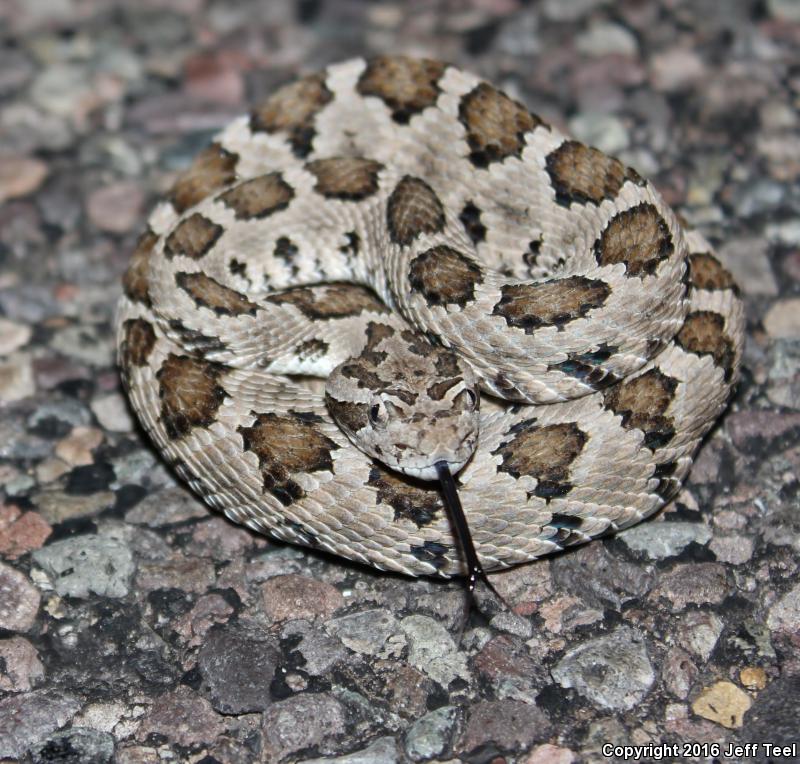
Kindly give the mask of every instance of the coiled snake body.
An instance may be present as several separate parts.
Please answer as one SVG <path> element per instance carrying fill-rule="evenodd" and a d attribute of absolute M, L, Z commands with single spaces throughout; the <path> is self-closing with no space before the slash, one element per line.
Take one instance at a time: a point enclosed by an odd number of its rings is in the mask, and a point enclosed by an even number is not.
<path fill-rule="evenodd" d="M 457 476 L 458 490 L 483 568 L 508 567 L 638 522 L 675 495 L 702 437 L 725 406 L 738 373 L 742 342 L 742 312 L 733 281 L 699 234 L 685 231 L 652 186 L 618 161 L 566 137 L 497 89 L 469 74 L 436 61 L 385 57 L 349 61 L 289 84 L 224 130 L 178 181 L 152 215 L 126 273 L 118 317 L 118 351 L 125 384 L 137 415 L 163 455 L 200 496 L 231 518 L 275 537 L 410 575 L 462 573 L 463 557 L 434 479 L 442 466 Z M 324 395 L 302 380 L 309 375 L 326 378 Z"/>

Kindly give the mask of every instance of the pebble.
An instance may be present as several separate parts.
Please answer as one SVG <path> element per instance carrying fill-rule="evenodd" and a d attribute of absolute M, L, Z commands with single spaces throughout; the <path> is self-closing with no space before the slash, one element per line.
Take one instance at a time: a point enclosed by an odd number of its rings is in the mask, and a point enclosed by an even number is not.
<path fill-rule="evenodd" d="M 404 737 L 405 752 L 412 761 L 427 761 L 443 754 L 450 742 L 459 711 L 456 706 L 442 706 L 428 713 L 414 722 L 408 729 Z"/>
<path fill-rule="evenodd" d="M 479 701 L 471 706 L 463 732 L 455 746 L 469 761 L 470 755 L 482 750 L 497 748 L 514 752 L 521 752 L 530 748 L 533 743 L 542 742 L 550 736 L 552 725 L 543 711 L 535 706 L 515 700 L 501 700 Z"/>
<path fill-rule="evenodd" d="M 708 719 L 729 729 L 736 729 L 742 726 L 744 714 L 748 711 L 752 704 L 750 696 L 734 684 L 728 681 L 719 681 L 708 687 L 704 688 L 692 705 L 692 711 L 699 716 Z"/>
<path fill-rule="evenodd" d="M 575 45 L 578 52 L 592 56 L 600 56 L 610 54 L 615 54 L 627 56 L 637 55 L 638 47 L 636 39 L 632 33 L 624 27 L 618 24 L 605 22 L 599 22 L 593 24 L 575 39 Z"/>
<path fill-rule="evenodd" d="M 663 597 L 671 602 L 671 612 L 680 612 L 690 604 L 700 605 L 721 603 L 730 592 L 727 569 L 719 563 L 688 563 L 677 565 L 671 570 L 660 575 L 653 590 L 650 594 L 651 599 Z"/>
<path fill-rule="evenodd" d="M 82 598 L 87 598 L 92 594 L 108 597 L 123 597 L 128 594 L 134 570 L 133 556 L 130 549 L 120 541 L 96 535 L 82 535 L 55 542 L 33 553 L 33 559 L 47 574 L 58 595 Z"/>
<path fill-rule="evenodd" d="M 222 718 L 214 710 L 209 702 L 189 688 L 182 686 L 177 689 L 158 697 L 142 719 L 136 734 L 137 739 L 142 740 L 153 734 L 161 736 L 166 740 L 185 747 L 201 745 L 223 733 L 225 727 Z"/>
<path fill-rule="evenodd" d="M 63 760 L 96 764 L 110 764 L 114 759 L 115 742 L 113 736 L 105 732 L 91 729 L 73 728 L 52 735 L 39 741 L 31 748 L 34 764 L 42 764 L 53 761 L 54 751 Z"/>
<path fill-rule="evenodd" d="M 87 212 L 90 222 L 99 229 L 111 233 L 125 233 L 131 230 L 140 222 L 143 213 L 144 195 L 139 184 L 129 181 L 121 181 L 95 190 L 90 193 L 87 203 Z"/>
<path fill-rule="evenodd" d="M 652 571 L 623 561 L 612 555 L 603 544 L 589 544 L 575 550 L 568 555 L 557 556 L 550 562 L 554 586 L 557 591 L 569 592 L 587 604 L 601 609 L 609 605 L 616 610 L 620 609 L 625 602 L 642 597 L 649 590 L 653 580 Z"/>
<path fill-rule="evenodd" d="M 74 715 L 80 707 L 80 702 L 74 696 L 49 689 L 43 689 L 25 694 L 8 696 L 0 701 L 0 759 L 21 759 L 31 748 L 33 744 L 67 723 Z"/>
<path fill-rule="evenodd" d="M 184 487 L 170 486 L 153 493 L 144 498 L 133 508 L 126 513 L 125 518 L 126 522 L 156 528 L 166 527 L 193 519 L 200 519 L 208 517 L 209 509 Z M 131 481 L 126 477 L 126 483 Z"/>
<path fill-rule="evenodd" d="M 30 690 L 44 678 L 45 669 L 34 647 L 27 639 L 17 636 L 6 639 L 0 639 L 0 691 L 9 692 L 26 692 Z"/>
<path fill-rule="evenodd" d="M 768 682 L 766 673 L 763 668 L 757 667 L 746 667 L 741 670 L 739 675 L 741 683 L 750 690 L 758 691 L 762 690 L 766 687 Z"/>
<path fill-rule="evenodd" d="M 212 628 L 206 637 L 198 655 L 198 667 L 205 684 L 205 689 L 213 707 L 224 714 L 240 714 L 264 711 L 271 703 L 270 686 L 280 658 L 280 652 L 277 643 L 265 638 L 265 634 L 236 625 Z"/>
<path fill-rule="evenodd" d="M 575 689 L 590 701 L 612 710 L 631 710 L 646 696 L 655 681 L 655 672 L 651 663 L 645 643 L 641 635 L 629 627 L 620 627 L 608 635 L 587 641 L 568 651 L 551 670 L 553 677 L 562 687 Z"/>
<path fill-rule="evenodd" d="M 309 676 L 322 676 L 337 664 L 348 659 L 349 653 L 339 639 L 317 629 L 307 621 L 291 621 L 286 624 L 282 632 L 282 638 L 300 638 L 299 642 L 294 649 L 301 654 L 304 660 L 303 669 Z"/>
<path fill-rule="evenodd" d="M 385 736 L 377 739 L 361 750 L 339 756 L 309 759 L 303 759 L 303 764 L 395 764 L 399 761 L 394 737 Z"/>
<path fill-rule="evenodd" d="M 797 584 L 773 604 L 769 609 L 767 619 L 767 625 L 771 630 L 780 631 L 785 631 L 789 633 L 797 632 L 800 627 L 800 584 Z"/>
<path fill-rule="evenodd" d="M 663 522 L 646 522 L 621 532 L 618 536 L 632 551 L 643 554 L 650 559 L 655 560 L 663 559 L 677 555 L 692 542 L 704 546 L 711 538 L 712 534 L 708 526 L 701 523 Z"/>
<path fill-rule="evenodd" d="M 653 55 L 650 62 L 652 84 L 658 90 L 671 92 L 680 90 L 691 85 L 706 74 L 707 70 L 702 60 L 697 53 L 690 49 L 682 49 L 671 47 L 661 53 Z"/>
<path fill-rule="evenodd" d="M 57 443 L 55 449 L 55 454 L 67 464 L 73 466 L 93 464 L 94 460 L 93 452 L 103 441 L 104 436 L 102 431 L 96 428 L 84 426 L 76 426 L 68 436 Z"/>
<path fill-rule="evenodd" d="M 266 761 L 280 761 L 291 754 L 314 746 L 322 753 L 334 753 L 332 741 L 345 732 L 346 718 L 342 704 L 329 694 L 320 694 L 301 693 L 269 706 L 262 716 L 263 747 L 261 754 Z"/>
<path fill-rule="evenodd" d="M 753 555 L 755 547 L 753 538 L 749 536 L 737 535 L 730 535 L 728 536 L 716 536 L 709 545 L 709 549 L 713 552 L 717 560 L 721 562 L 733 565 L 742 565 L 749 561 Z"/>
<path fill-rule="evenodd" d="M 23 512 L 13 504 L 0 505 L 0 554 L 10 560 L 16 559 L 30 551 L 41 547 L 52 531 L 51 526 L 36 512 Z"/>
<path fill-rule="evenodd" d="M 137 591 L 147 592 L 165 588 L 174 588 L 203 595 L 214 583 L 216 578 L 213 562 L 190 557 L 186 557 L 174 551 L 168 560 L 143 561 L 138 564 L 135 586 Z"/>
<path fill-rule="evenodd" d="M 344 599 L 338 589 L 329 584 L 304 576 L 290 574 L 274 576 L 261 585 L 262 606 L 268 618 L 274 622 L 302 619 L 326 618 L 344 605 Z"/>
<path fill-rule="evenodd" d="M 800 716 L 800 674 L 793 674 L 779 677 L 760 692 L 750 709 L 745 715 L 743 725 L 739 733 L 740 739 L 754 741 L 768 741 L 777 746 L 797 745 L 797 721 Z M 784 759 L 787 763 L 791 759 Z"/>
<path fill-rule="evenodd" d="M 674 696 L 684 700 L 689 694 L 699 674 L 699 670 L 697 666 L 692 660 L 688 653 L 678 647 L 673 647 L 667 652 L 661 671 L 665 687 Z"/>
<path fill-rule="evenodd" d="M 720 254 L 724 262 L 731 272 L 736 282 L 746 295 L 753 295 L 776 296 L 779 292 L 777 283 L 769 257 L 767 242 L 761 237 L 747 237 L 733 237 L 720 246 Z"/>
<path fill-rule="evenodd" d="M 0 359 L 0 402 L 7 404 L 26 398 L 35 392 L 35 386 L 32 362 L 31 356 L 26 353 L 13 353 L 4 359 Z"/>
<path fill-rule="evenodd" d="M 95 398 L 90 405 L 92 411 L 103 429 L 112 432 L 132 432 L 135 426 L 128 405 L 122 395 L 115 393 Z"/>
<path fill-rule="evenodd" d="M 603 151 L 613 155 L 627 148 L 629 144 L 629 134 L 621 120 L 614 115 L 595 112 L 583 112 L 569 120 L 569 131 L 580 140 Z"/>
<path fill-rule="evenodd" d="M 32 333 L 30 326 L 23 324 L 16 323 L 4 318 L 0 318 L 0 356 L 8 355 L 21 348 L 30 340 Z"/>
<path fill-rule="evenodd" d="M 763 326 L 770 336 L 775 338 L 800 339 L 800 298 L 792 298 L 778 301 L 771 306 L 763 318 Z"/>
<path fill-rule="evenodd" d="M 0 561 L 0 627 L 9 631 L 26 632 L 32 628 L 35 622 L 41 599 L 39 591 L 33 586 L 25 575 Z"/>
<path fill-rule="evenodd" d="M 800 220 L 793 218 L 784 222 L 766 225 L 765 234 L 767 239 L 791 246 L 800 246 Z"/>
<path fill-rule="evenodd" d="M 392 654 L 399 655 L 406 646 L 405 636 L 400 630 L 397 620 L 387 610 L 366 610 L 330 620 L 325 627 L 327 632 L 337 637 L 347 647 L 360 654 L 387 657 Z"/>
<path fill-rule="evenodd" d="M 683 648 L 703 662 L 708 660 L 717 644 L 724 627 L 723 621 L 715 614 L 702 611 L 689 611 L 681 620 L 676 639 Z"/>
<path fill-rule="evenodd" d="M 105 510 L 113 507 L 116 502 L 116 495 L 110 491 L 101 491 L 87 495 L 73 495 L 57 489 L 45 489 L 34 493 L 30 498 L 45 521 L 53 525 L 70 520 L 87 517 L 93 517 Z"/>
<path fill-rule="evenodd" d="M 520 759 L 520 764 L 574 764 L 578 761 L 576 753 L 569 749 L 548 743 L 535 746 L 526 758 Z"/>
<path fill-rule="evenodd" d="M 453 680 L 460 679 L 469 683 L 471 678 L 464 653 L 457 648 L 450 634 L 438 621 L 423 615 L 411 615 L 401 620 L 400 625 L 408 641 L 408 663 L 444 687 L 448 686 Z"/>
<path fill-rule="evenodd" d="M 2 156 L 0 160 L 0 204 L 8 200 L 25 196 L 37 190 L 44 181 L 48 173 L 47 165 L 40 160 L 31 157 L 11 156 Z"/>

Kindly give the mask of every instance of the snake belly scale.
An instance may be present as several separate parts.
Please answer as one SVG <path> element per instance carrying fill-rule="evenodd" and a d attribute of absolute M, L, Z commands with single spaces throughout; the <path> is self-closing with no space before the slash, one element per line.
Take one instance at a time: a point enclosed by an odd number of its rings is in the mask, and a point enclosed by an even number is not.
<path fill-rule="evenodd" d="M 464 561 L 434 477 L 443 464 L 454 474 L 477 554 L 486 571 L 518 564 L 640 521 L 673 497 L 688 471 L 697 445 L 726 405 L 738 376 L 744 316 L 733 280 L 699 233 L 686 230 L 650 184 L 619 161 L 566 137 L 492 85 L 440 61 L 388 57 L 347 61 L 290 83 L 220 133 L 155 208 L 126 273 L 117 319 L 118 353 L 123 379 L 135 413 L 163 456 L 205 501 L 238 522 L 281 539 L 409 575 L 462 574 Z M 304 379 L 324 378 L 324 392 Z"/>

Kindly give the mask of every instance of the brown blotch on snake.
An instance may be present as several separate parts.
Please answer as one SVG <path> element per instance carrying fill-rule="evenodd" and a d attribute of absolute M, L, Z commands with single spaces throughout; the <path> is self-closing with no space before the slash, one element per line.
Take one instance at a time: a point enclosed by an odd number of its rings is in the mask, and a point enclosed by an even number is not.
<path fill-rule="evenodd" d="M 618 160 L 596 149 L 575 141 L 567 140 L 547 156 L 546 165 L 558 202 L 566 206 L 573 202 L 581 203 L 592 202 L 596 204 L 616 196 L 626 181 L 630 180 L 642 186 L 643 181 L 637 173 L 624 165 Z"/>
<path fill-rule="evenodd" d="M 626 276 L 637 277 L 654 274 L 660 262 L 669 258 L 674 249 L 672 236 L 666 223 L 655 207 L 646 201 L 618 214 L 609 223 L 594 245 L 594 252 L 598 264 L 603 266 L 621 263 L 626 266 Z"/>
<path fill-rule="evenodd" d="M 318 429 L 319 416 L 292 411 L 287 415 L 253 412 L 254 420 L 250 427 L 240 426 L 237 430 L 242 437 L 245 450 L 253 452 L 258 457 L 259 467 L 263 480 L 263 491 L 273 494 L 285 507 L 304 496 L 304 490 L 291 476 L 306 472 L 333 471 L 332 451 L 340 447 Z"/>
<path fill-rule="evenodd" d="M 459 118 L 466 130 L 467 141 L 471 151 L 469 158 L 476 167 L 485 167 L 496 161 L 501 161 L 510 156 L 520 156 L 525 143 L 524 134 L 545 123 L 535 115 L 531 114 L 524 106 L 487 83 L 481 83 L 461 99 L 459 107 Z"/>
<path fill-rule="evenodd" d="M 326 394 L 325 398 L 327 407 L 338 422 L 342 423 L 350 432 L 356 433 L 368 425 L 369 419 L 369 404 L 357 402 L 343 401 Z"/>
<path fill-rule="evenodd" d="M 332 284 L 315 287 L 296 287 L 268 296 L 267 301 L 276 304 L 291 304 L 310 319 L 319 320 L 357 316 L 364 312 L 384 313 L 388 308 L 369 290 L 360 286 L 349 284 Z"/>
<path fill-rule="evenodd" d="M 319 72 L 282 87 L 251 113 L 250 127 L 253 132 L 262 132 L 273 133 L 282 131 L 286 133 L 294 153 L 302 158 L 310 152 L 315 134 L 314 125 L 314 116 L 332 100 L 333 95 L 326 86 L 324 75 Z"/>
<path fill-rule="evenodd" d="M 437 84 L 445 68 L 445 64 L 434 60 L 384 56 L 375 58 L 369 61 L 356 86 L 357 92 L 364 96 L 375 96 L 383 100 L 392 113 L 392 118 L 401 125 L 407 123 L 411 117 L 436 103 L 440 92 Z"/>
<path fill-rule="evenodd" d="M 195 357 L 170 353 L 156 374 L 159 384 L 159 395 L 161 399 L 161 414 L 166 432 L 171 439 L 178 439 L 186 435 L 195 427 L 209 427 L 215 420 L 217 411 L 228 394 L 219 383 L 226 367 Z"/>
<path fill-rule="evenodd" d="M 470 259 L 455 249 L 446 245 L 438 245 L 423 252 L 411 261 L 408 279 L 412 290 L 420 292 L 431 306 L 457 305 L 462 307 L 474 298 L 475 286 L 484 280 L 480 267 Z"/>
<path fill-rule="evenodd" d="M 349 201 L 360 201 L 374 194 L 378 189 L 378 174 L 383 167 L 378 161 L 356 157 L 336 157 L 312 161 L 305 168 L 316 177 L 315 191 L 327 198 Z"/>
<path fill-rule="evenodd" d="M 611 293 L 611 288 L 603 281 L 582 276 L 571 276 L 538 284 L 513 284 L 501 286 L 501 300 L 494 306 L 493 315 L 499 315 L 504 317 L 508 325 L 523 329 L 527 335 L 541 327 L 552 326 L 561 327 L 568 322 L 584 317 L 593 309 L 601 307 Z"/>
<path fill-rule="evenodd" d="M 687 261 L 689 269 L 689 280 L 691 285 L 697 289 L 710 290 L 723 290 L 728 289 L 739 290 L 732 276 L 711 253 L 693 253 L 688 256 Z"/>
<path fill-rule="evenodd" d="M 234 153 L 227 151 L 217 143 L 212 143 L 197 156 L 188 169 L 181 174 L 173 185 L 168 195 L 170 200 L 177 211 L 182 212 L 193 206 L 222 188 L 234 182 L 237 176 L 235 170 L 239 157 Z"/>
<path fill-rule="evenodd" d="M 387 204 L 387 224 L 390 237 L 393 242 L 401 246 L 408 246 L 424 233 L 435 234 L 445 230 L 445 217 L 443 205 L 431 187 L 424 180 L 407 175 L 399 181 L 389 197 Z"/>
<path fill-rule="evenodd" d="M 151 253 L 159 238 L 152 230 L 148 229 L 138 239 L 128 267 L 123 276 L 123 288 L 126 295 L 133 301 L 147 306 L 151 306 L 151 298 L 149 292 L 148 272 Z"/>
<path fill-rule="evenodd" d="M 287 208 L 294 195 L 294 191 L 283 179 L 280 173 L 272 172 L 242 182 L 221 194 L 217 199 L 233 210 L 237 218 L 245 220 L 265 217 Z"/>
<path fill-rule="evenodd" d="M 444 508 L 440 494 L 435 484 L 418 480 L 387 469 L 376 462 L 370 471 L 367 485 L 377 489 L 377 504 L 386 503 L 394 509 L 394 518 L 396 522 L 405 519 L 414 523 L 419 529 L 431 523 Z"/>
<path fill-rule="evenodd" d="M 188 294 L 199 307 L 207 307 L 218 315 L 235 316 L 246 314 L 254 315 L 259 307 L 240 293 L 220 283 L 206 274 L 197 272 L 195 273 L 179 272 L 175 274 L 176 284 Z"/>
<path fill-rule="evenodd" d="M 572 488 L 569 478 L 569 467 L 581 452 L 588 438 L 575 422 L 537 426 L 535 418 L 518 423 L 509 430 L 510 437 L 491 453 L 502 455 L 502 464 L 496 468 L 517 478 L 524 475 L 535 478 L 538 484 L 532 493 L 540 498 L 549 499 L 566 495 Z"/>
<path fill-rule="evenodd" d="M 712 357 L 715 364 L 724 370 L 724 377 L 727 382 L 731 377 L 735 360 L 735 351 L 731 341 L 724 331 L 725 321 L 720 314 L 710 311 L 696 311 L 688 314 L 682 327 L 676 336 L 676 343 L 688 352 L 700 355 L 708 355 Z"/>
<path fill-rule="evenodd" d="M 142 367 L 146 365 L 156 341 L 156 336 L 152 325 L 146 320 L 138 318 L 127 320 L 123 326 L 124 337 L 121 347 L 120 361 L 124 370 L 131 366 Z"/>
<path fill-rule="evenodd" d="M 181 255 L 197 260 L 203 257 L 216 243 L 223 232 L 223 228 L 198 212 L 195 212 L 180 222 L 167 237 L 164 244 L 164 254 L 169 258 Z"/>
<path fill-rule="evenodd" d="M 667 445 L 674 436 L 675 430 L 673 419 L 665 414 L 673 399 L 679 381 L 667 375 L 656 367 L 634 378 L 620 383 L 604 393 L 604 406 L 622 417 L 622 426 L 628 430 L 635 428 L 644 432 L 644 445 L 654 451 Z"/>

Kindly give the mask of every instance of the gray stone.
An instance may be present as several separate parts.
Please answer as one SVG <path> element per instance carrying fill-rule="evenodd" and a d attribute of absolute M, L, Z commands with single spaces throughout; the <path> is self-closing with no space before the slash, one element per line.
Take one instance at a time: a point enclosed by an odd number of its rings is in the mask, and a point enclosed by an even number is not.
<path fill-rule="evenodd" d="M 518 701 L 506 699 L 507 700 L 479 701 L 472 706 L 463 732 L 456 745 L 456 749 L 468 760 L 472 760 L 470 754 L 485 750 L 501 749 L 505 751 L 519 752 L 530 748 L 533 743 L 548 740 L 553 726 L 542 710 L 535 706 Z"/>
<path fill-rule="evenodd" d="M 551 671 L 553 677 L 563 687 L 573 688 L 592 702 L 612 710 L 629 710 L 644 698 L 655 681 L 655 673 L 641 634 L 628 627 L 620 627 L 610 634 L 584 643 L 566 653 Z"/>
<path fill-rule="evenodd" d="M 41 596 L 38 590 L 33 586 L 25 575 L 10 566 L 0 562 L 0 627 L 11 631 L 26 632 L 33 626 L 38 612 Z"/>
<path fill-rule="evenodd" d="M 421 615 L 412 615 L 403 619 L 400 625 L 408 640 L 409 646 L 408 662 L 446 688 L 454 679 L 458 678 L 471 683 L 471 676 L 466 661 L 466 656 L 458 649 L 450 635 L 444 627 L 432 618 Z"/>
<path fill-rule="evenodd" d="M 280 655 L 279 647 L 261 634 L 236 625 L 213 628 L 209 631 L 198 655 L 198 666 L 205 683 L 212 706 L 224 714 L 238 714 L 263 711 L 271 704 L 270 687 Z"/>
<path fill-rule="evenodd" d="M 106 764 L 112 761 L 114 754 L 114 739 L 112 735 L 106 732 L 83 728 L 74 728 L 51 735 L 38 743 L 32 749 L 32 758 L 33 764 L 49 764 L 55 761 L 68 763 L 73 762 L 83 764 Z"/>
<path fill-rule="evenodd" d="M 95 535 L 84 535 L 58 541 L 33 552 L 34 561 L 49 575 L 55 589 L 60 595 L 87 598 L 92 593 L 109 597 L 122 597 L 128 594 L 134 569 L 133 556 L 128 546 L 118 540 Z"/>
<path fill-rule="evenodd" d="M 326 629 L 329 633 L 338 637 L 345 646 L 360 654 L 385 656 L 389 654 L 399 654 L 405 646 L 406 640 L 396 619 L 386 610 L 367 610 L 333 619 L 326 624 Z"/>
<path fill-rule="evenodd" d="M 778 287 L 768 253 L 768 246 L 763 237 L 745 237 L 731 238 L 720 247 L 720 254 L 724 262 L 745 294 L 773 296 L 778 294 Z"/>
<path fill-rule="evenodd" d="M 301 636 L 301 640 L 295 649 L 304 657 L 303 670 L 311 676 L 319 676 L 325 674 L 336 664 L 347 659 L 349 653 L 339 639 L 313 627 L 308 621 L 297 620 L 287 623 L 282 632 L 282 637 Z"/>
<path fill-rule="evenodd" d="M 432 759 L 444 753 L 451 739 L 458 712 L 458 708 L 454 706 L 443 706 L 427 714 L 414 722 L 405 734 L 405 750 L 410 759 L 414 761 L 423 761 Z"/>
<path fill-rule="evenodd" d="M 700 523 L 666 522 L 650 522 L 641 524 L 620 533 L 618 537 L 633 551 L 645 554 L 650 559 L 657 560 L 677 555 L 693 541 L 703 546 L 710 540 L 712 533 L 708 527 Z"/>
<path fill-rule="evenodd" d="M 79 701 L 73 696 L 43 689 L 38 691 L 20 695 L 13 695 L 0 700 L 0 759 L 9 758 L 19 759 L 30 750 L 31 745 L 67 723 L 80 707 Z"/>
<path fill-rule="evenodd" d="M 797 584 L 779 599 L 770 607 L 767 619 L 767 624 L 771 629 L 785 631 L 790 633 L 795 632 L 800 628 L 800 584 Z"/>
<path fill-rule="evenodd" d="M 341 704 L 331 695 L 302 693 L 271 705 L 262 716 L 263 749 L 261 754 L 269 761 L 279 761 L 290 754 L 315 746 L 323 753 L 335 753 L 331 741 L 343 733 L 345 728 L 345 715 Z"/>
<path fill-rule="evenodd" d="M 125 520 L 130 523 L 157 528 L 184 522 L 188 520 L 208 517 L 209 510 L 195 495 L 182 486 L 172 486 L 163 489 L 146 497 L 125 514 Z"/>
<path fill-rule="evenodd" d="M 628 147 L 630 141 L 628 132 L 623 123 L 614 115 L 595 112 L 584 112 L 572 118 L 569 122 L 569 131 L 580 140 L 605 152 L 613 155 Z"/>
<path fill-rule="evenodd" d="M 398 760 L 396 745 L 394 738 L 386 736 L 377 739 L 364 749 L 351 753 L 338 756 L 302 760 L 302 764 L 395 764 Z"/>
<path fill-rule="evenodd" d="M 0 640 L 0 691 L 22 692 L 30 690 L 44 678 L 44 667 L 37 654 L 36 650 L 30 642 L 22 637 L 16 636 L 11 638 Z"/>
<path fill-rule="evenodd" d="M 635 36 L 623 26 L 613 23 L 595 23 L 576 38 L 575 45 L 578 51 L 585 54 L 595 56 L 610 54 L 618 54 L 632 56 L 638 52 L 638 46 Z"/>

